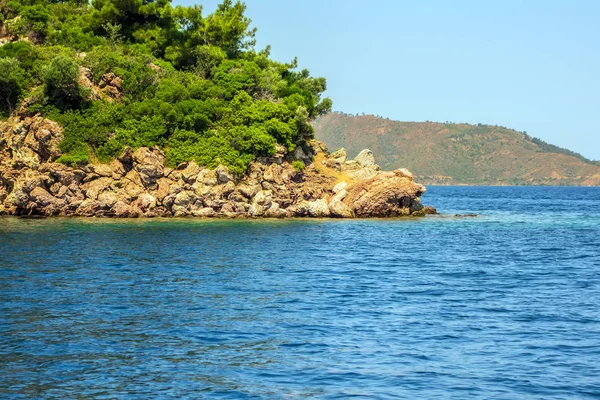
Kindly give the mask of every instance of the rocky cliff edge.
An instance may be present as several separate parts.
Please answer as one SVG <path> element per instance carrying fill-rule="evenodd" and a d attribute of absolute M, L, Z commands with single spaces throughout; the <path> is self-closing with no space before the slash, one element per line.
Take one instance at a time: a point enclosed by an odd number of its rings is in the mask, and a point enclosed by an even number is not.
<path fill-rule="evenodd" d="M 224 165 L 211 170 L 190 162 L 171 168 L 165 166 L 165 154 L 158 148 L 125 149 L 119 158 L 108 164 L 96 164 L 78 168 L 69 167 L 55 162 L 60 155 L 58 145 L 63 137 L 61 127 L 56 123 L 38 115 L 30 117 L 15 117 L 0 123 L 0 215 L 41 216 L 91 216 L 134 217 L 183 216 L 206 217 L 375 217 L 420 216 L 435 212 L 434 208 L 421 206 L 420 199 L 426 187 L 414 182 L 412 174 L 404 169 L 385 172 L 379 169 L 370 150 L 364 150 L 353 160 L 348 160 L 344 149 L 330 154 L 324 144 L 314 140 L 290 154 L 281 146 L 273 157 L 257 159 L 250 165 L 246 174 L 235 177 Z M 298 163 L 293 160 L 301 160 L 305 168 Z"/>

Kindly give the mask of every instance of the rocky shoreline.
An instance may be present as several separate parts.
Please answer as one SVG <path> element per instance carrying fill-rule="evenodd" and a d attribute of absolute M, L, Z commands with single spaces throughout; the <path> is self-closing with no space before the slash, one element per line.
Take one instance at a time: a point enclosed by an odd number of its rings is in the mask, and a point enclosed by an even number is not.
<path fill-rule="evenodd" d="M 0 215 L 37 216 L 161 217 L 283 218 L 288 217 L 316 217 L 351 218 L 417 216 L 436 213 L 435 209 L 421 205 L 420 198 L 426 187 L 414 182 L 412 174 L 408 170 L 381 171 L 369 150 L 364 150 L 353 160 L 348 160 L 344 149 L 330 154 L 323 143 L 313 140 L 303 147 L 298 147 L 291 155 L 281 146 L 273 157 L 256 159 L 242 176 L 232 175 L 224 165 L 211 170 L 190 162 L 171 168 L 165 165 L 165 154 L 158 148 L 125 149 L 119 158 L 108 164 L 93 164 L 77 169 L 55 162 L 61 154 L 57 147 L 63 137 L 61 126 L 36 114 L 28 117 L 15 117 L 0 123 Z"/>

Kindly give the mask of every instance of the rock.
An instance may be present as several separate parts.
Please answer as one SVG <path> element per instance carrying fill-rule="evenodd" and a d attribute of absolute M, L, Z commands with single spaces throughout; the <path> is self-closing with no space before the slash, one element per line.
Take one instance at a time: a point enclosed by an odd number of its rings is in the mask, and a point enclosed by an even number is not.
<path fill-rule="evenodd" d="M 341 171 L 343 162 L 339 161 L 342 159 L 332 159 L 330 158 L 325 161 L 325 165 L 326 167 L 334 169 L 338 171 Z"/>
<path fill-rule="evenodd" d="M 127 169 L 131 168 L 133 164 L 133 150 L 129 147 L 128 146 L 124 148 L 124 149 L 120 156 L 119 156 L 117 160 L 121 162 Z"/>
<path fill-rule="evenodd" d="M 398 176 L 407 178 L 411 180 L 411 182 L 414 178 L 413 175 L 408 169 L 402 168 L 394 171 L 394 173 Z"/>
<path fill-rule="evenodd" d="M 333 198 L 328 205 L 331 216 L 341 218 L 351 218 L 355 216 L 351 208 L 340 200 Z"/>
<path fill-rule="evenodd" d="M 148 211 L 154 209 L 156 206 L 156 199 L 151 195 L 147 193 L 143 193 L 139 195 L 135 205 L 140 209 L 143 211 Z"/>
<path fill-rule="evenodd" d="M 79 207 L 75 210 L 75 215 L 82 216 L 103 216 L 107 214 L 108 210 L 106 206 L 98 201 L 96 200 L 88 199 L 80 203 Z"/>
<path fill-rule="evenodd" d="M 313 154 L 308 153 L 304 150 L 302 146 L 297 146 L 294 151 L 293 154 L 294 159 L 303 161 L 305 164 L 309 164 L 312 160 Z"/>
<path fill-rule="evenodd" d="M 363 167 L 367 167 L 376 165 L 375 162 L 374 156 L 371 150 L 365 149 L 364 149 L 354 158 L 354 162 L 355 161 Z"/>
<path fill-rule="evenodd" d="M 437 214 L 437 210 L 433 207 L 429 206 L 425 206 L 423 210 L 425 214 L 430 215 L 435 215 Z"/>
<path fill-rule="evenodd" d="M 116 217 L 125 218 L 137 218 L 143 215 L 142 211 L 136 207 L 130 205 L 123 202 L 117 202 L 111 209 L 111 214 Z"/>
<path fill-rule="evenodd" d="M 263 176 L 264 181 L 269 182 L 275 182 L 274 171 L 273 173 L 272 165 L 271 165 L 265 169 Z"/>
<path fill-rule="evenodd" d="M 371 179 L 372 177 L 376 176 L 379 170 L 377 168 L 371 167 L 365 167 L 363 168 L 357 169 L 353 171 L 347 172 L 347 176 L 348 174 L 352 179 L 359 180 L 359 181 Z"/>
<path fill-rule="evenodd" d="M 231 202 L 226 202 L 221 208 L 221 213 L 225 214 L 226 215 L 231 216 L 231 214 L 235 214 L 235 204 Z"/>
<path fill-rule="evenodd" d="M 213 208 L 207 207 L 205 207 L 193 212 L 192 215 L 196 217 L 212 217 L 216 214 Z"/>
<path fill-rule="evenodd" d="M 346 190 L 348 186 L 348 183 L 346 182 L 340 182 L 334 186 L 332 190 L 334 194 L 336 194 L 341 191 L 344 190 Z"/>
<path fill-rule="evenodd" d="M 192 199 L 189 193 L 185 191 L 181 191 L 175 198 L 174 205 L 183 208 L 187 208 L 190 204 L 192 201 Z"/>
<path fill-rule="evenodd" d="M 60 156 L 60 151 L 58 148 L 58 144 L 62 141 L 63 137 L 62 129 L 58 123 L 38 116 L 32 118 L 33 120 L 29 128 L 29 133 L 26 142 L 39 156 L 41 162 L 52 162 Z M 33 140 L 30 140 L 31 136 L 33 136 Z"/>
<path fill-rule="evenodd" d="M 51 177 L 65 186 L 69 186 L 73 184 L 79 185 L 83 180 L 85 176 L 85 172 L 81 170 L 75 169 L 65 166 L 61 164 L 46 164 L 40 168 L 40 171 L 48 173 Z"/>
<path fill-rule="evenodd" d="M 256 203 L 252 203 L 249 208 L 248 213 L 249 215 L 255 217 L 262 216 L 264 213 L 265 207 L 262 205 Z"/>
<path fill-rule="evenodd" d="M 326 153 L 326 155 L 329 151 L 327 146 L 324 142 L 314 139 L 312 139 L 308 141 L 308 147 L 309 147 L 312 154 L 311 156 L 320 153 Z"/>
<path fill-rule="evenodd" d="M 162 68 L 158 66 L 153 63 L 148 63 L 150 64 L 147 64 L 149 68 L 156 72 L 161 72 L 163 70 Z"/>
<path fill-rule="evenodd" d="M 312 217 L 329 217 L 330 213 L 329 207 L 327 203 L 324 199 L 320 199 L 307 203 L 308 211 L 308 215 Z"/>
<path fill-rule="evenodd" d="M 143 184 L 141 176 L 137 171 L 137 170 L 132 169 L 125 175 L 124 180 L 124 181 L 129 182 L 141 188 L 143 188 Z"/>
<path fill-rule="evenodd" d="M 120 192 L 123 200 L 129 202 L 135 200 L 140 194 L 144 193 L 144 187 L 133 182 L 129 182 L 125 181 L 125 185 Z"/>
<path fill-rule="evenodd" d="M 380 171 L 380 167 L 375 163 L 373 155 L 371 151 L 366 149 L 359 153 L 359 155 L 353 160 L 347 161 L 341 165 L 342 171 L 355 180 L 368 180 L 375 176 Z"/>
<path fill-rule="evenodd" d="M 213 186 L 208 186 L 198 182 L 196 182 L 192 187 L 197 196 L 209 196 L 211 195 Z"/>
<path fill-rule="evenodd" d="M 415 203 L 420 203 L 418 199 L 425 191 L 424 187 L 415 183 L 409 179 L 393 172 L 380 172 L 374 177 L 365 181 L 357 183 L 348 190 L 348 194 L 344 201 L 358 217 L 388 217 L 410 215 L 411 209 L 415 209 Z"/>
<path fill-rule="evenodd" d="M 99 195 L 105 190 L 110 187 L 113 182 L 112 178 L 100 178 L 84 184 L 81 188 L 85 195 L 88 199 L 97 200 Z"/>
<path fill-rule="evenodd" d="M 234 203 L 240 202 L 246 202 L 248 199 L 244 196 L 239 193 L 240 192 L 234 191 L 228 197 L 227 195 L 227 200 Z"/>
<path fill-rule="evenodd" d="M 341 163 L 344 163 L 347 159 L 347 153 L 345 148 L 341 148 L 337 150 L 330 155 L 331 158 L 340 160 Z"/>
<path fill-rule="evenodd" d="M 126 175 L 127 171 L 124 165 L 121 161 L 117 160 L 113 160 L 109 165 L 110 169 L 111 167 L 112 175 L 113 179 L 119 179 Z"/>
<path fill-rule="evenodd" d="M 255 195 L 253 199 L 253 203 L 260 204 L 258 205 L 268 206 L 271 204 L 272 198 L 272 191 L 268 190 L 261 190 Z"/>
<path fill-rule="evenodd" d="M 274 164 L 281 165 L 287 153 L 287 151 L 286 147 L 276 143 L 275 147 L 276 149 L 276 154 L 271 157 L 271 159 Z"/>
<path fill-rule="evenodd" d="M 97 174 L 93 173 L 88 173 L 84 178 L 82 181 L 83 184 L 87 183 L 97 179 L 101 177 Z"/>
<path fill-rule="evenodd" d="M 92 71 L 85 67 L 79 65 L 79 76 L 78 81 L 81 86 L 89 90 L 90 94 L 90 100 L 100 100 L 103 98 L 99 89 L 94 84 L 92 79 L 93 79 Z M 85 54 L 84 52 L 80 54 Z M 86 58 L 85 57 L 80 58 Z"/>
<path fill-rule="evenodd" d="M 37 210 L 41 215 L 56 215 L 60 214 L 63 209 L 65 205 L 64 201 L 53 196 L 45 190 L 40 187 L 36 187 L 31 191 L 30 195 L 31 201 L 35 204 L 33 208 Z"/>
<path fill-rule="evenodd" d="M 303 217 L 308 215 L 309 207 L 308 202 L 304 201 L 306 200 L 302 200 L 287 208 L 287 216 L 292 217 Z"/>
<path fill-rule="evenodd" d="M 102 206 L 104 208 L 111 208 L 118 201 L 117 194 L 111 191 L 106 191 L 108 192 L 104 192 L 98 196 L 98 201 Z"/>
<path fill-rule="evenodd" d="M 5 122 L 0 122 L 1 144 L 0 149 L 5 148 L 10 150 L 2 155 L 5 163 L 10 162 L 15 169 L 27 168 L 36 169 L 40 167 L 43 163 L 55 161 L 60 155 L 60 151 L 57 146 L 63 138 L 62 128 L 56 122 L 43 118 L 39 114 L 32 117 L 19 118 L 19 117 L 12 118 Z"/>
<path fill-rule="evenodd" d="M 163 177 L 164 164 L 165 158 L 161 151 L 157 150 L 151 150 L 145 147 L 142 147 L 134 152 L 132 157 L 133 159 L 133 167 L 139 174 L 144 187 L 154 189 L 157 187 L 156 183 L 159 178 Z"/>
<path fill-rule="evenodd" d="M 262 189 L 264 190 L 273 191 L 275 189 L 274 185 L 270 182 L 266 181 L 263 181 L 261 184 Z"/>
<path fill-rule="evenodd" d="M 181 173 L 181 179 L 183 179 L 183 181 L 187 183 L 192 184 L 196 181 L 198 175 L 201 169 L 194 161 L 190 161 L 187 166 Z"/>
<path fill-rule="evenodd" d="M 177 195 L 175 194 L 168 194 L 162 201 L 162 205 L 169 211 L 171 211 L 175 201 L 175 199 Z"/>
<path fill-rule="evenodd" d="M 233 180 L 232 176 L 229 172 L 227 167 L 222 165 L 220 165 L 216 168 L 215 172 L 217 179 L 218 183 L 224 184 L 229 182 Z"/>
<path fill-rule="evenodd" d="M 111 167 L 111 166 L 104 164 L 98 164 L 94 165 L 88 165 L 87 167 L 90 173 L 93 173 L 101 177 L 112 177 L 113 175 L 113 171 Z"/>
<path fill-rule="evenodd" d="M 119 100 L 122 96 L 122 77 L 116 76 L 113 72 L 109 72 L 102 76 L 98 86 L 102 91 L 102 92 L 110 97 L 106 99 L 111 101 L 112 99 Z"/>
<path fill-rule="evenodd" d="M 217 176 L 216 172 L 208 169 L 204 169 L 199 172 L 196 183 L 197 182 L 201 184 L 209 186 L 213 186 L 218 184 Z"/>
<path fill-rule="evenodd" d="M 282 218 L 286 216 L 286 211 L 281 209 L 279 204 L 277 202 L 273 202 L 269 208 L 265 211 L 264 216 L 268 218 Z"/>
<path fill-rule="evenodd" d="M 228 181 L 226 184 L 221 187 L 220 195 L 218 197 L 226 198 L 232 193 L 235 191 L 236 187 L 233 181 Z"/>
<path fill-rule="evenodd" d="M 347 195 L 347 190 L 343 189 L 339 191 L 333 196 L 332 200 L 341 201 L 343 201 Z"/>
<path fill-rule="evenodd" d="M 424 206 L 420 203 L 420 199 L 419 198 L 415 198 L 411 203 L 410 207 L 409 208 L 409 212 L 413 215 L 417 216 L 421 216 L 425 215 Z"/>
<path fill-rule="evenodd" d="M 265 212 L 267 210 L 271 207 L 272 203 L 272 192 L 269 190 L 261 190 L 255 195 L 248 211 L 249 215 L 254 216 L 262 216 Z"/>
<path fill-rule="evenodd" d="M 160 204 L 163 200 L 169 193 L 172 181 L 166 178 L 160 178 L 157 182 L 158 187 L 156 193 L 156 198 Z"/>

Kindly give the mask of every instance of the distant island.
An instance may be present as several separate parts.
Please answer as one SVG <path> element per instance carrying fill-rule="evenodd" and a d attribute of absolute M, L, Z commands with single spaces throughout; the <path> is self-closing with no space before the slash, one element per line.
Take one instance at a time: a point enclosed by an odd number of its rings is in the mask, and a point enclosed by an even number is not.
<path fill-rule="evenodd" d="M 245 14 L 246 6 L 239 1 L 224 0 L 212 14 L 204 15 L 201 6 L 172 6 L 170 1 L 125 2 L 117 0 L 74 1 L 16 0 L 0 4 L 0 214 L 27 216 L 104 216 L 127 217 L 185 216 L 204 217 L 365 217 L 420 216 L 436 211 L 422 206 L 419 198 L 425 191 L 408 170 L 381 172 L 369 150 L 350 160 L 343 151 L 330 154 L 325 146 L 314 139 L 313 119 L 331 111 L 332 101 L 321 96 L 326 89 L 326 79 L 311 76 L 307 69 L 299 70 L 296 59 L 284 64 L 270 59 L 270 47 L 255 51 L 255 32 Z"/>
<path fill-rule="evenodd" d="M 430 185 L 541 185 L 600 186 L 600 162 L 589 160 L 577 153 L 550 144 L 521 132 L 499 126 L 478 124 L 422 122 L 400 122 L 370 115 L 356 116 L 335 112 L 318 118 L 314 124 L 316 137 L 332 148 L 345 147 L 351 157 L 365 147 L 371 149 L 385 170 L 404 167 L 413 171 L 417 180 Z"/>

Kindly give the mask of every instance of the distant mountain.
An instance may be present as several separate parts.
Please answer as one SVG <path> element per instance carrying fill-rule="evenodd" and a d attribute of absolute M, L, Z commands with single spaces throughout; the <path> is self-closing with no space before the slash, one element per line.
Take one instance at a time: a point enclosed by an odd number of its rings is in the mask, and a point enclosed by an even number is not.
<path fill-rule="evenodd" d="M 399 122 L 369 115 L 353 116 L 337 113 L 330 113 L 314 121 L 315 136 L 326 143 L 332 151 L 344 146 L 351 158 L 366 147 L 372 150 L 378 163 L 385 169 L 407 168 L 414 173 L 418 181 L 425 184 L 450 185 L 567 185 L 600 186 L 600 163 L 589 160 L 577 153 L 550 144 L 521 132 L 499 126 L 425 122 Z"/>

